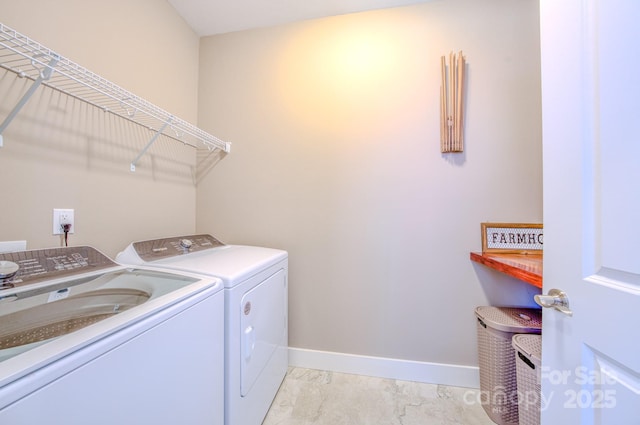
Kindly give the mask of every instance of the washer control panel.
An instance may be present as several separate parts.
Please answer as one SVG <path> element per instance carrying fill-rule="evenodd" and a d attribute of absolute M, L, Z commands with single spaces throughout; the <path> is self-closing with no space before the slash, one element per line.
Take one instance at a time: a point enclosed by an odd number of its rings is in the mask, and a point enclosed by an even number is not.
<path fill-rule="evenodd" d="M 0 290 L 6 289 L 77 274 L 84 273 L 117 266 L 117 264 L 93 247 L 85 246 L 77 247 L 53 248 L 48 249 L 0 253 L 0 259 L 1 269 L 8 273 L 0 273 Z"/>
<path fill-rule="evenodd" d="M 172 257 L 219 247 L 225 245 L 210 234 L 201 234 L 199 235 L 191 235 L 135 242 L 132 245 L 139 257 L 145 261 L 153 261 L 168 257 Z"/>

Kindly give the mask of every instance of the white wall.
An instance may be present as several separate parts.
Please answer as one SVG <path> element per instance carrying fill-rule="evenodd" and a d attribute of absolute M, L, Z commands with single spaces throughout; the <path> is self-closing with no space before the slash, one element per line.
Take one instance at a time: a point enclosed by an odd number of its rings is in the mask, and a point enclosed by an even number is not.
<path fill-rule="evenodd" d="M 400 8 L 348 15 L 201 39 L 198 125 L 233 143 L 232 152 L 200 179 L 197 195 L 197 230 L 214 234 L 229 243 L 263 245 L 286 249 L 290 254 L 290 346 L 307 349 L 459 365 L 477 365 L 474 307 L 489 304 L 530 305 L 534 288 L 470 262 L 469 251 L 479 250 L 481 221 L 542 222 L 540 78 L 538 0 L 448 0 Z M 464 154 L 439 153 L 439 112 L 440 56 L 462 49 L 468 62 L 466 146 Z"/>
<path fill-rule="evenodd" d="M 52 235 L 52 208 L 75 208 L 76 233 L 69 238 L 72 245 L 91 244 L 112 256 L 133 240 L 195 231 L 195 151 L 178 143 L 161 140 L 141 159 L 136 173 L 129 172 L 129 165 L 150 138 L 147 131 L 136 128 L 131 132 L 123 122 L 84 104 L 41 87 L 4 133 L 4 147 L 0 149 L 0 177 L 3 208 L 0 223 L 0 240 L 26 240 L 29 249 L 61 245 L 60 238 Z M 0 2 L 0 22 L 14 29 L 79 64 L 184 119 L 196 123 L 199 39 L 166 1 L 150 0 L 94 2 L 79 0 L 44 1 L 34 0 L 6 1 Z M 28 81 L 0 69 L 0 120 L 4 119 L 28 86 Z"/>

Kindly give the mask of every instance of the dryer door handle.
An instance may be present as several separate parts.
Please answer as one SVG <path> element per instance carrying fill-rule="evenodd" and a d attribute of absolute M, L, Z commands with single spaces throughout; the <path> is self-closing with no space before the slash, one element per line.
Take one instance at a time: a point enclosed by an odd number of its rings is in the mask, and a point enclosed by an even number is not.
<path fill-rule="evenodd" d="M 244 329 L 243 336 L 244 354 L 244 358 L 247 362 L 250 359 L 255 347 L 256 339 L 255 329 L 253 326 L 249 326 Z"/>

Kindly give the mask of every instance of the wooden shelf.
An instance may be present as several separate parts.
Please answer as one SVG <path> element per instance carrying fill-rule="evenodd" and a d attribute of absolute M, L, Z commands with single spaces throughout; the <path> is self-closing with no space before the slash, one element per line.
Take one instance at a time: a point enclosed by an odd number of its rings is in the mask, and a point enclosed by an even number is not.
<path fill-rule="evenodd" d="M 539 254 L 510 254 L 482 253 L 470 252 L 470 258 L 471 260 L 526 282 L 539 288 L 542 288 L 543 255 Z"/>

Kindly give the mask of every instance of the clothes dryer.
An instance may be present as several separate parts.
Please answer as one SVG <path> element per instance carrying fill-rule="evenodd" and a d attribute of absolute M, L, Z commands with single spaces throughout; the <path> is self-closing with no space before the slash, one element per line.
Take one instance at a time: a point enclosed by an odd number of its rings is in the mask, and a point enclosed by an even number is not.
<path fill-rule="evenodd" d="M 225 425 L 261 425 L 285 375 L 288 365 L 288 253 L 281 250 L 261 247 L 237 245 L 226 245 L 209 234 L 201 234 L 142 241 L 132 243 L 115 258 L 121 264 L 139 265 L 143 264 L 168 270 L 181 271 L 217 278 L 223 281 L 225 301 Z"/>

